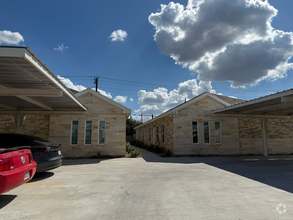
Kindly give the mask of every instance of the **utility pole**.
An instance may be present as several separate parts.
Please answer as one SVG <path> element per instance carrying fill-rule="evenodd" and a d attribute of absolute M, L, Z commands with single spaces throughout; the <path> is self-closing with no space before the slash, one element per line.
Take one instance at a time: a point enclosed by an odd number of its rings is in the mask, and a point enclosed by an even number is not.
<path fill-rule="evenodd" d="M 94 78 L 95 82 L 94 82 L 96 85 L 96 93 L 98 89 L 98 78 L 100 77 L 96 77 Z"/>
<path fill-rule="evenodd" d="M 141 113 L 141 123 L 143 123 L 143 115 Z"/>

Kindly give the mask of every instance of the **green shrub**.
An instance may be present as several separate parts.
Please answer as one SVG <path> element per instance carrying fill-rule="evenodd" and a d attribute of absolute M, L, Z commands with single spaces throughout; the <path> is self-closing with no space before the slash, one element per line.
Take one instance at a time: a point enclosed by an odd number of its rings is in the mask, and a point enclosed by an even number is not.
<path fill-rule="evenodd" d="M 145 149 L 146 147 L 146 146 L 142 141 L 136 140 L 134 140 L 130 142 L 130 144 L 135 146 L 138 147 Z"/>
<path fill-rule="evenodd" d="M 164 148 L 161 147 L 157 145 L 158 146 L 154 146 L 154 152 L 157 153 L 164 153 Z"/>
<path fill-rule="evenodd" d="M 129 153 L 130 153 L 132 147 L 131 144 L 126 142 L 126 152 Z"/>
<path fill-rule="evenodd" d="M 170 149 L 166 149 L 168 150 L 164 150 L 166 151 L 164 152 L 167 157 L 170 157 L 172 155 L 172 151 Z"/>
<path fill-rule="evenodd" d="M 152 144 L 150 145 L 148 145 L 146 149 L 149 151 L 154 151 L 155 146 Z"/>
<path fill-rule="evenodd" d="M 134 148 L 133 147 L 130 153 L 130 157 L 133 158 L 140 156 L 140 151 L 139 151 Z"/>

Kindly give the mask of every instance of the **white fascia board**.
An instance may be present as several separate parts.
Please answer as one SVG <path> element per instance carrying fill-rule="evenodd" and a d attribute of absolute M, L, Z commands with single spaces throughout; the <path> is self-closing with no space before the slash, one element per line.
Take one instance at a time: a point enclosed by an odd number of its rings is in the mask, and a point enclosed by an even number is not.
<path fill-rule="evenodd" d="M 86 111 L 87 109 L 74 95 L 70 93 L 66 87 L 55 77 L 53 76 L 54 74 L 50 72 L 49 71 L 47 67 L 44 67 L 44 65 L 40 60 L 36 59 L 35 55 L 34 55 L 30 52 L 27 50 L 25 50 L 23 56 L 26 60 L 32 64 L 39 70 L 48 78 L 53 82 L 60 88 L 71 98 L 81 107 Z"/>
<path fill-rule="evenodd" d="M 60 88 L 71 98 L 80 106 L 86 111 L 87 109 L 75 96 L 68 91 L 68 90 L 46 66 L 37 58 L 35 54 L 34 54 L 26 47 L 1 47 L 0 50 L 0 56 L 11 57 L 21 57 L 25 59 L 35 67 L 39 70 L 48 78 Z"/>
<path fill-rule="evenodd" d="M 215 117 L 229 117 L 246 118 L 280 118 L 289 119 L 290 117 L 291 116 L 279 115 L 257 115 L 241 114 L 212 114 L 214 118 Z"/>
<path fill-rule="evenodd" d="M 168 111 L 160 115 L 155 118 L 148 121 L 134 128 L 135 129 L 139 128 L 147 124 L 155 121 L 159 119 L 168 115 L 173 115 L 178 114 L 178 111 L 194 103 L 207 96 L 208 96 L 213 99 L 214 99 L 219 102 L 227 106 L 230 106 L 231 104 L 212 94 L 207 92 L 204 93 L 194 98 L 187 102 L 176 107 L 170 111 Z"/>
<path fill-rule="evenodd" d="M 0 113 L 0 115 L 34 115 L 85 115 L 88 113 L 85 111 L 74 111 L 70 110 L 64 111 L 53 111 L 55 110 L 49 111 L 30 111 L 32 110 L 26 111 L 27 110 L 13 111 L 1 110 Z"/>
<path fill-rule="evenodd" d="M 216 113 L 223 112 L 223 111 L 235 109 L 241 107 L 248 106 L 254 104 L 260 103 L 265 101 L 269 101 L 274 99 L 279 98 L 286 96 L 293 95 L 293 90 L 288 90 L 290 91 L 287 91 L 275 94 L 265 97 L 260 98 L 256 100 L 253 100 L 238 104 L 221 109 L 211 111 L 213 112 L 211 113 Z"/>
<path fill-rule="evenodd" d="M 107 97 L 103 95 L 98 92 L 96 92 L 93 90 L 89 88 L 88 88 L 84 90 L 75 94 L 75 96 L 77 96 L 78 97 L 83 95 L 87 93 L 91 93 L 93 95 L 98 97 L 99 98 L 100 98 L 105 101 L 108 102 L 113 105 L 123 110 L 123 113 L 127 114 L 131 114 L 131 112 L 132 110 L 122 105 Z"/>
<path fill-rule="evenodd" d="M 11 57 L 24 57 L 24 55 L 27 49 L 23 47 L 24 48 L 20 48 L 14 47 L 16 48 L 8 47 L 1 47 L 0 50 L 0 56 Z"/>

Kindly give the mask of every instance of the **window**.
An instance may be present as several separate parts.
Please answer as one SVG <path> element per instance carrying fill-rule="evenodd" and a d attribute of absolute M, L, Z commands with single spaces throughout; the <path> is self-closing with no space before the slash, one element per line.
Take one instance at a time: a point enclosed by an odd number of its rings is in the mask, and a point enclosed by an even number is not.
<path fill-rule="evenodd" d="M 151 137 L 152 135 L 151 134 L 152 130 L 153 129 L 149 128 L 149 141 L 151 141 Z"/>
<path fill-rule="evenodd" d="M 198 126 L 197 122 L 192 122 L 192 129 L 193 139 L 193 143 L 198 143 Z"/>
<path fill-rule="evenodd" d="M 159 142 L 159 126 L 157 126 L 157 142 Z"/>
<path fill-rule="evenodd" d="M 215 139 L 216 143 L 221 143 L 221 133 L 220 122 L 215 122 Z"/>
<path fill-rule="evenodd" d="M 210 139 L 209 128 L 209 122 L 204 122 L 204 143 L 210 143 Z"/>
<path fill-rule="evenodd" d="M 78 141 L 78 121 L 72 121 L 71 134 L 71 145 L 77 145 Z"/>
<path fill-rule="evenodd" d="M 85 144 L 91 144 L 92 136 L 92 121 L 86 121 L 85 134 Z"/>
<path fill-rule="evenodd" d="M 105 125 L 106 125 L 105 121 L 99 121 L 99 140 L 98 144 L 101 145 L 105 144 L 105 132 L 106 128 Z"/>
<path fill-rule="evenodd" d="M 164 125 L 162 125 L 162 142 L 164 142 Z"/>

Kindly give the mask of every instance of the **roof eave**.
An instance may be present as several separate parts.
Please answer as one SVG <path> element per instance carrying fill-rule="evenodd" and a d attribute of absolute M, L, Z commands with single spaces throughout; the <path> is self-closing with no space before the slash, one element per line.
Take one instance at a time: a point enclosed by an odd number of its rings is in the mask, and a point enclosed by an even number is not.
<path fill-rule="evenodd" d="M 117 107 L 123 110 L 123 114 L 124 113 L 128 115 L 130 115 L 132 110 L 124 106 L 105 96 L 98 92 L 96 92 L 89 88 L 86 89 L 75 94 L 74 95 L 78 97 L 87 93 L 90 93 L 104 100 L 105 101 L 110 103 L 111 104 L 112 104 Z"/>

